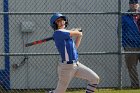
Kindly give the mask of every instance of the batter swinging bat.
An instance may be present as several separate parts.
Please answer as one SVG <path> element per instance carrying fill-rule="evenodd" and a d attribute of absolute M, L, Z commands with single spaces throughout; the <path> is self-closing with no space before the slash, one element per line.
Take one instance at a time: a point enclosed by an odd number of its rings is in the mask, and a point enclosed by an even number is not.
<path fill-rule="evenodd" d="M 38 44 L 41 44 L 48 41 L 53 40 L 53 37 L 49 37 L 44 39 L 39 40 L 29 43 L 25 44 L 25 47 L 27 47 Z M 80 30 L 78 31 L 82 32 L 81 28 L 74 28 L 70 30 Z"/>
<path fill-rule="evenodd" d="M 25 47 L 27 47 L 38 44 L 41 44 L 48 41 L 53 40 L 53 37 L 49 37 L 44 39 L 39 40 L 29 43 L 25 44 Z"/>

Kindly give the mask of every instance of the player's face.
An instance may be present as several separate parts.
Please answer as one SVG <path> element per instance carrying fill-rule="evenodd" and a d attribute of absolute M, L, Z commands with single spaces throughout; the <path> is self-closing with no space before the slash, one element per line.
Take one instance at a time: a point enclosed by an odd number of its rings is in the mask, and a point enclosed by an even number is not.
<path fill-rule="evenodd" d="M 55 21 L 56 25 L 57 23 L 58 29 L 62 29 L 65 28 L 65 20 L 63 18 L 59 18 Z"/>
<path fill-rule="evenodd" d="M 140 4 L 129 4 L 130 9 L 133 13 L 134 12 L 138 11 L 139 5 Z"/>

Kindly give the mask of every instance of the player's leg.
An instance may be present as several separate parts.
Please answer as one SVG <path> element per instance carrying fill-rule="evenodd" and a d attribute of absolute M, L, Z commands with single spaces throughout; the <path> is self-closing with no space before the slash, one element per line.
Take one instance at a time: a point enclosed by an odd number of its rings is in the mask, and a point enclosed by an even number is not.
<path fill-rule="evenodd" d="M 99 76 L 93 71 L 89 68 L 82 64 L 78 62 L 77 72 L 75 74 L 76 77 L 88 80 L 89 82 L 87 86 L 86 93 L 93 93 L 95 91 L 96 87 L 99 82 Z"/>
<path fill-rule="evenodd" d="M 54 89 L 54 93 L 64 93 L 66 90 L 70 82 L 74 75 L 73 65 L 74 66 L 73 64 L 62 64 L 58 66 L 58 78 L 59 78 L 57 86 L 55 90 Z"/>

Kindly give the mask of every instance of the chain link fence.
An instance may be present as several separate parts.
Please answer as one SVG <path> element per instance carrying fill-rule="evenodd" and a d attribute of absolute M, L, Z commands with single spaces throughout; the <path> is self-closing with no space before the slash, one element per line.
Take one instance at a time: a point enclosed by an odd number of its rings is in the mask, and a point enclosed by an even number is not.
<path fill-rule="evenodd" d="M 42 39 L 48 37 L 52 36 L 54 30 L 49 26 L 50 18 L 54 12 L 60 12 L 68 17 L 69 22 L 68 29 L 79 27 L 83 29 L 83 36 L 81 44 L 78 49 L 79 53 L 79 61 L 87 66 L 96 72 L 100 77 L 100 82 L 97 88 L 97 93 L 111 93 L 111 90 L 107 89 L 122 89 L 130 87 L 130 80 L 125 63 L 124 55 L 122 50 L 119 36 L 117 32 L 122 30 L 117 27 L 121 24 L 120 21 L 121 13 L 126 12 L 129 8 L 128 4 L 129 0 L 1 0 L 0 3 L 0 31 L 0 83 L 1 86 L 0 93 L 44 93 L 45 90 L 51 90 L 55 88 L 57 84 L 58 77 L 57 76 L 57 66 L 60 61 L 60 57 L 57 51 L 53 41 L 51 41 L 41 44 L 36 45 L 29 47 L 25 47 L 26 43 Z M 83 93 L 85 88 L 88 82 L 80 79 L 74 78 L 70 83 L 69 87 L 67 92 L 74 90 Z M 140 68 L 138 68 L 138 72 L 140 75 Z"/>

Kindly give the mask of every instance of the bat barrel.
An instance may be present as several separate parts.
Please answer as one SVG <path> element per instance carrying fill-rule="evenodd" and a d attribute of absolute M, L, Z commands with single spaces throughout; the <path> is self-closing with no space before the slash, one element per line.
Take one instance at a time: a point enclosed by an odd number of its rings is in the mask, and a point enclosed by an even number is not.
<path fill-rule="evenodd" d="M 50 37 L 40 40 L 35 41 L 30 43 L 25 44 L 25 47 L 28 47 L 33 45 L 40 44 L 44 42 L 46 42 L 54 39 L 52 38 L 54 37 Z"/>

